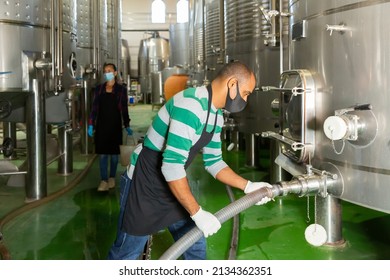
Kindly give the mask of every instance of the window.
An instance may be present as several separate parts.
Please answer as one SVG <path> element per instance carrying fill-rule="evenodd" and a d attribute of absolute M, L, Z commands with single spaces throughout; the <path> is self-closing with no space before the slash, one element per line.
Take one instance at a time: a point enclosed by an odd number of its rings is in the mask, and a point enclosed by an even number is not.
<path fill-rule="evenodd" d="M 152 23 L 165 23 L 165 9 L 166 11 L 165 3 L 161 0 L 154 0 L 152 4 Z"/>
<path fill-rule="evenodd" d="M 189 14 L 188 16 L 189 10 L 188 12 L 189 7 L 188 0 L 179 0 L 176 6 L 177 10 L 177 22 L 179 23 L 183 23 L 188 22 Z"/>

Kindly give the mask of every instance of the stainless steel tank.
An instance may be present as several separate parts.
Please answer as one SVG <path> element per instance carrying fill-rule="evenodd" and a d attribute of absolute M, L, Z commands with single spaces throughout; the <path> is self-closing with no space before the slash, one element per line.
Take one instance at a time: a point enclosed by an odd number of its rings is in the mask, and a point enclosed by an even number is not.
<path fill-rule="evenodd" d="M 140 41 L 140 43 L 138 57 L 138 65 L 140 88 L 142 94 L 146 95 L 149 91 L 149 87 L 148 66 L 148 39 L 144 39 Z"/>
<path fill-rule="evenodd" d="M 390 213 L 390 150 L 389 141 L 390 129 L 387 123 L 390 119 L 389 100 L 388 95 L 390 74 L 387 70 L 390 60 L 387 54 L 390 46 L 387 29 L 390 23 L 390 1 L 354 1 L 350 0 L 328 1 L 301 0 L 290 1 L 292 17 L 291 22 L 291 69 L 282 75 L 281 86 L 289 89 L 285 95 L 285 121 L 284 130 L 293 142 L 300 152 L 296 154 L 291 147 L 290 152 L 295 159 L 312 163 L 315 168 L 340 174 L 344 186 L 343 191 L 335 196 L 347 201 L 380 211 Z"/>
<path fill-rule="evenodd" d="M 128 93 L 129 91 L 130 93 L 131 79 L 130 75 L 131 67 L 131 58 L 129 50 L 129 46 L 127 40 L 121 39 L 121 61 L 120 65 L 121 77 L 123 81 L 127 86 Z"/>
<path fill-rule="evenodd" d="M 75 84 L 75 80 L 77 67 L 77 56 L 76 52 L 77 32 L 77 0 L 62 0 L 62 7 L 60 7 L 62 14 L 62 50 L 63 68 L 62 81 L 65 88 L 69 88 Z"/>
<path fill-rule="evenodd" d="M 152 72 L 151 75 L 151 88 L 152 86 L 151 95 L 151 104 L 155 105 L 162 104 L 163 93 L 163 89 L 162 72 L 160 71 L 156 71 L 158 72 Z"/>
<path fill-rule="evenodd" d="M 179 65 L 182 67 L 188 68 L 190 64 L 190 58 L 189 27 L 189 23 L 178 23 L 174 24 L 171 24 L 169 28 L 170 48 L 170 57 L 169 62 L 171 67 Z"/>
<path fill-rule="evenodd" d="M 107 62 L 114 63 L 119 68 L 120 51 L 118 50 L 121 48 L 119 32 L 119 18 L 120 7 L 116 0 L 112 0 L 108 1 L 104 0 L 78 0 L 77 23 L 77 47 L 78 61 L 83 70 L 88 69 L 88 72 L 93 71 L 101 77 L 102 65 Z"/>
<path fill-rule="evenodd" d="M 148 69 L 150 73 L 159 71 L 169 66 L 169 40 L 164 38 L 160 37 L 158 33 L 155 33 L 152 37 L 148 39 Z"/>
<path fill-rule="evenodd" d="M 12 113 L 2 120 L 16 122 L 24 122 L 25 116 L 25 111 L 23 107 L 25 103 L 25 97 L 23 93 L 31 90 L 33 67 L 34 60 L 44 57 L 50 57 L 52 51 L 50 42 L 51 6 L 51 1 L 45 0 L 38 0 L 34 1 L 2 1 L 0 4 L 0 26 L 1 32 L 6 40 L 1 40 L 0 45 L 1 52 L 0 59 L 0 90 L 4 98 L 11 102 Z M 73 84 L 77 65 L 75 55 L 76 29 L 76 0 L 63 0 L 61 10 L 62 23 L 61 26 L 62 33 L 61 40 L 62 46 L 61 51 L 63 64 L 62 71 L 62 86 L 66 88 Z M 46 111 L 47 121 L 52 122 L 63 121 L 69 118 L 64 103 L 65 96 L 61 96 L 52 102 L 48 96 L 47 101 L 50 105 Z"/>
<path fill-rule="evenodd" d="M 93 47 L 94 33 L 93 26 L 94 28 L 93 19 L 93 7 L 90 0 L 78 0 L 77 23 L 78 21 L 77 32 L 77 51 L 78 63 L 81 68 L 80 79 L 83 76 L 85 71 L 93 68 Z"/>
<path fill-rule="evenodd" d="M 154 32 L 152 36 L 146 39 L 141 40 L 140 45 L 138 60 L 139 60 L 139 76 L 141 87 L 141 92 L 146 98 L 147 103 L 150 99 L 150 94 L 152 90 L 151 73 L 160 71 L 169 66 L 169 43 L 168 39 L 163 38 L 159 36 L 158 32 Z"/>
<path fill-rule="evenodd" d="M 277 86 L 279 82 L 278 78 L 281 70 L 280 61 L 280 52 L 279 43 L 271 44 L 266 40 L 269 38 L 271 28 L 270 24 L 264 17 L 260 8 L 263 8 L 267 12 L 271 10 L 279 10 L 279 1 L 263 1 L 255 0 L 247 1 L 225 0 L 225 18 L 226 54 L 229 60 L 238 60 L 248 65 L 255 72 L 257 83 L 255 92 L 248 99 L 248 106 L 243 112 L 234 116 L 238 124 L 239 132 L 252 134 L 270 130 L 277 131 L 279 126 L 278 119 L 272 111 L 270 105 L 274 99 L 278 97 L 277 94 L 261 91 L 263 86 Z M 275 36 L 279 36 L 279 30 L 277 29 L 278 34 Z"/>
<path fill-rule="evenodd" d="M 22 56 L 24 51 L 38 52 L 49 51 L 48 28 L 50 25 L 50 14 L 48 10 L 47 1 L 43 0 L 38 0 L 34 1 L 7 1 L 0 1 L 0 26 L 2 37 L 0 41 L 0 89 L 2 92 L 9 91 L 19 91 L 23 88 L 22 75 Z"/>
<path fill-rule="evenodd" d="M 283 68 L 281 56 L 283 56 L 285 48 L 282 43 L 286 32 L 281 31 L 280 25 L 288 30 L 288 20 L 282 21 L 278 15 L 282 10 L 287 8 L 287 1 L 265 0 L 237 1 L 235 0 L 226 0 L 224 10 L 225 62 L 237 60 L 243 62 L 254 71 L 256 78 L 256 87 L 253 94 L 248 97 L 248 104 L 244 111 L 230 116 L 235 122 L 235 129 L 239 131 L 241 136 L 245 138 L 245 145 L 247 152 L 246 162 L 248 166 L 259 167 L 258 159 L 259 155 L 258 150 L 260 143 L 259 138 L 254 135 L 266 131 L 278 131 L 280 126 L 278 117 L 272 110 L 271 105 L 274 99 L 278 98 L 280 94 L 262 91 L 263 87 L 272 86 L 276 86 L 279 82 L 278 77 Z"/>

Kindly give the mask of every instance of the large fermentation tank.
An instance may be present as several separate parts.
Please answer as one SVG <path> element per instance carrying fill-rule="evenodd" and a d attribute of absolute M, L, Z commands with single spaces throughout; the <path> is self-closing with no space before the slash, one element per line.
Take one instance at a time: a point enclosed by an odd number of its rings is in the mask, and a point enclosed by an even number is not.
<path fill-rule="evenodd" d="M 93 69 L 99 73 L 101 73 L 103 64 L 107 62 L 114 63 L 120 68 L 120 62 L 119 64 L 121 46 L 119 32 L 120 26 L 119 15 L 121 8 L 117 0 L 92 0 L 78 0 L 77 24 L 77 52 L 79 55 L 79 64 L 84 69 Z"/>
<path fill-rule="evenodd" d="M 8 38 L 0 41 L 0 89 L 2 97 L 10 103 L 10 114 L 2 119 L 6 121 L 19 122 L 25 122 L 25 111 L 23 107 L 25 104 L 25 93 L 31 90 L 31 86 L 34 61 L 40 58 L 46 57 L 51 57 L 50 33 L 51 17 L 51 1 L 45 0 L 36 0 L 34 1 L 2 1 L 0 4 L 0 26 L 2 38 Z M 72 0 L 63 0 L 61 9 L 62 50 L 63 67 L 62 68 L 62 87 L 67 88 L 73 84 L 77 65 L 75 52 L 76 32 L 76 21 L 75 17 L 76 13 L 76 1 Z M 49 122 L 59 122 L 67 120 L 69 116 L 67 110 L 65 102 L 65 92 L 53 99 L 49 95 L 46 100 L 47 104 L 46 119 Z"/>
<path fill-rule="evenodd" d="M 63 80 L 64 86 L 68 89 L 74 85 L 76 75 L 77 65 L 76 47 L 77 37 L 77 0 L 63 0 L 59 2 L 62 3 L 62 20 L 62 42 L 63 76 Z"/>
<path fill-rule="evenodd" d="M 190 58 L 189 27 L 189 23 L 177 23 L 175 24 L 171 24 L 169 28 L 170 48 L 170 57 L 169 62 L 171 67 L 177 66 L 179 65 L 184 68 L 188 68 L 190 64 Z"/>
<path fill-rule="evenodd" d="M 130 71 L 131 73 L 131 59 L 128 42 L 127 40 L 121 39 L 121 55 L 120 70 L 122 81 L 127 85 L 127 89 L 129 93 L 130 92 L 131 80 Z"/>
<path fill-rule="evenodd" d="M 277 131 L 279 126 L 278 119 L 271 110 L 271 104 L 273 100 L 279 96 L 277 94 L 260 91 L 263 86 L 277 86 L 279 81 L 278 78 L 281 70 L 280 59 L 280 49 L 277 37 L 279 37 L 279 28 L 274 28 L 277 34 L 271 34 L 271 23 L 266 20 L 260 8 L 267 12 L 271 10 L 282 10 L 286 5 L 287 1 L 283 1 L 283 6 L 279 8 L 279 1 L 261 0 L 240 1 L 234 0 L 225 0 L 225 22 L 226 54 L 229 60 L 238 60 L 243 62 L 249 66 L 254 72 L 256 76 L 256 90 L 248 99 L 248 104 L 245 110 L 241 113 L 235 115 L 234 118 L 237 122 L 239 131 L 246 134 L 253 134 L 268 130 Z M 275 35 L 276 38 L 274 42 L 268 42 L 269 35 Z M 278 23 L 278 18 L 272 23 L 274 24 Z"/>
<path fill-rule="evenodd" d="M 390 128 L 388 124 L 390 117 L 389 82 L 390 74 L 387 70 L 390 64 L 388 53 L 390 46 L 390 37 L 387 27 L 390 23 L 390 1 L 353 1 L 349 0 L 329 1 L 301 0 L 299 1 L 290 1 L 292 17 L 291 22 L 291 71 L 286 72 L 281 79 L 287 83 L 288 88 L 295 88 L 295 95 L 291 100 L 298 100 L 294 110 L 290 110 L 287 128 L 297 144 L 301 139 L 312 155 L 312 163 L 317 169 L 339 173 L 344 184 L 343 192 L 338 195 L 341 199 L 390 214 L 390 145 Z M 306 133 L 313 134 L 310 138 L 306 138 Z M 305 123 L 299 123 L 306 118 Z M 301 136 L 294 139 L 294 135 Z"/>
<path fill-rule="evenodd" d="M 93 27 L 94 27 L 93 20 L 93 5 L 91 5 L 90 0 L 78 0 L 78 5 L 77 20 L 78 24 L 77 28 L 77 54 L 79 66 L 81 67 L 81 71 L 80 75 L 83 75 L 85 70 L 93 68 L 93 43 L 94 38 Z"/>
<path fill-rule="evenodd" d="M 138 60 L 139 77 L 141 88 L 141 93 L 144 94 L 144 99 L 146 96 L 146 101 L 149 101 L 152 90 L 152 74 L 160 71 L 169 66 L 169 43 L 168 39 L 160 37 L 158 32 L 154 32 L 152 36 L 148 38 L 141 40 L 140 44 Z"/>
<path fill-rule="evenodd" d="M 49 1 L 45 0 L 26 1 L 0 1 L 0 32 L 1 36 L 0 45 L 0 96 L 2 100 L 2 105 L 7 104 L 11 105 L 2 109 L 2 117 L 8 117 L 8 120 L 23 121 L 24 116 L 22 112 L 16 114 L 14 110 L 25 104 L 25 95 L 23 92 L 24 83 L 22 62 L 28 53 L 36 53 L 49 52 L 50 42 L 48 29 L 50 25 L 50 20 Z"/>

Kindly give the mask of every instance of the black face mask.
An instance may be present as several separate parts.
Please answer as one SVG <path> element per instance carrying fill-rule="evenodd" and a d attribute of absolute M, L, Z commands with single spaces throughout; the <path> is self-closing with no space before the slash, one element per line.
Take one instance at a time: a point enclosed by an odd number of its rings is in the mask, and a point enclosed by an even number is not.
<path fill-rule="evenodd" d="M 247 103 L 241 96 L 240 92 L 239 91 L 238 82 L 237 85 L 237 94 L 235 98 L 233 100 L 230 96 L 230 90 L 228 86 L 228 90 L 226 100 L 225 109 L 231 113 L 236 113 L 240 112 L 246 107 Z"/>

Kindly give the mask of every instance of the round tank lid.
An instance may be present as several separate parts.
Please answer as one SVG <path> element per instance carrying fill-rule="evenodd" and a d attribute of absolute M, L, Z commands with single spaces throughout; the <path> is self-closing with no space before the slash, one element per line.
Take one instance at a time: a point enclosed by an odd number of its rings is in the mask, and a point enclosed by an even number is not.
<path fill-rule="evenodd" d="M 305 238 L 307 242 L 314 246 L 322 246 L 327 240 L 327 235 L 326 231 L 324 227 L 318 224 L 312 224 L 308 226 L 305 231 Z"/>
<path fill-rule="evenodd" d="M 346 135 L 348 131 L 348 126 L 344 119 L 338 116 L 329 116 L 325 121 L 323 127 L 324 132 L 327 137 L 332 140 L 338 140 L 343 139 Z"/>

